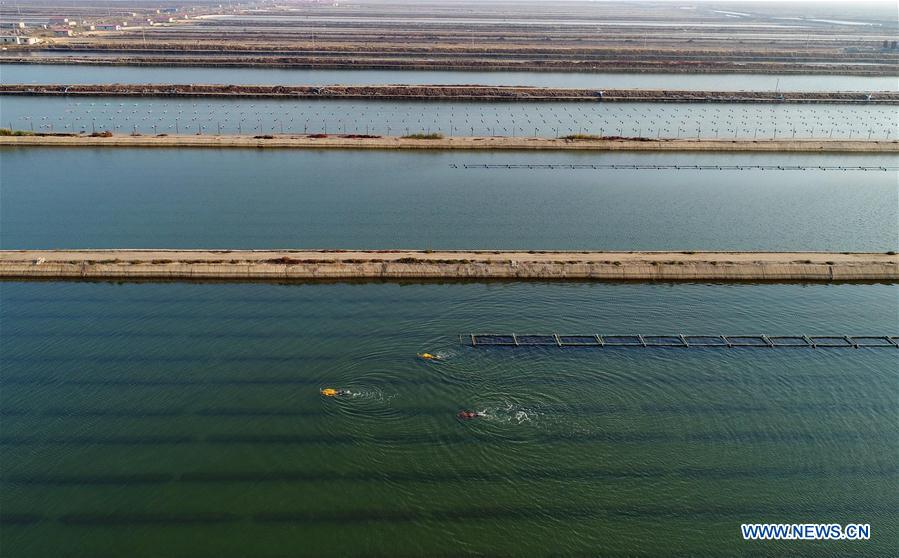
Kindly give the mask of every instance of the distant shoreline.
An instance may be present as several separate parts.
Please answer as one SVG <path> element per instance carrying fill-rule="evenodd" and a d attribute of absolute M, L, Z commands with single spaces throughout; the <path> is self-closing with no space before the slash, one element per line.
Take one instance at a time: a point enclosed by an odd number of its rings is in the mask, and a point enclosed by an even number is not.
<path fill-rule="evenodd" d="M 0 278 L 10 280 L 59 279 L 90 280 L 157 280 L 204 281 L 208 280 L 317 281 L 362 279 L 371 280 L 437 279 L 450 280 L 722 281 L 899 282 L 899 255 L 879 253 L 769 252 L 680 252 L 428 251 L 220 250 L 42 250 L 0 251 Z"/>
<path fill-rule="evenodd" d="M 0 147 L 185 147 L 208 148 L 292 148 L 470 150 L 554 150 L 708 152 L 788 152 L 819 153 L 899 153 L 899 141 L 831 140 L 663 139 L 659 140 L 632 138 L 570 139 L 498 137 L 442 137 L 435 139 L 419 139 L 394 136 L 360 136 L 356 135 L 292 134 L 255 136 L 245 135 L 114 135 L 110 136 L 33 134 L 29 135 L 0 135 Z"/>

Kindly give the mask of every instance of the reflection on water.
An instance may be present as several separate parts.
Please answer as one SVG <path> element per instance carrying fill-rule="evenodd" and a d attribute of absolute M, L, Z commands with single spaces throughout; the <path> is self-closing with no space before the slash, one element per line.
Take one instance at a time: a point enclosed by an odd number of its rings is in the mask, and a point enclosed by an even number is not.
<path fill-rule="evenodd" d="M 772 91 L 894 91 L 898 88 L 896 76 L 783 75 L 749 74 L 662 74 L 523 72 L 358 70 L 318 70 L 263 68 L 230 68 L 60 65 L 46 64 L 0 64 L 0 83 L 40 83 L 90 84 L 97 83 L 165 83 L 278 85 L 377 84 L 444 84 L 523 85 L 557 87 L 610 89 L 617 88 Z M 89 54 L 78 52 L 78 56 Z"/>
<path fill-rule="evenodd" d="M 257 99 L 233 100 L 172 99 L 109 97 L 80 97 L 76 98 L 11 96 L 1 97 L 3 126 L 23 130 L 91 133 L 107 130 L 119 133 L 168 134 L 302 133 L 406 135 L 421 132 L 460 136 L 560 137 L 572 134 L 661 138 L 777 139 L 897 139 L 899 129 L 894 106 L 868 105 L 599 103 L 593 102 L 424 102 Z"/>
<path fill-rule="evenodd" d="M 746 550 L 737 535 L 740 523 L 760 520 L 870 522 L 878 535 L 861 547 L 865 556 L 888 556 L 895 550 L 899 438 L 895 429 L 896 349 L 767 350 L 763 349 L 483 349 L 461 346 L 457 333 L 474 330 L 517 331 L 850 333 L 896 333 L 897 298 L 894 285 L 437 284 L 227 285 L 177 284 L 1 283 L 0 484 L 4 556 L 80 555 L 191 556 L 279 555 L 287 546 L 320 556 L 438 554 L 453 546 L 481 554 L 546 555 L 651 555 L 663 539 L 673 555 L 738 556 Z M 848 547 L 834 543 L 791 547 L 792 556 L 845 556 Z M 424 362 L 414 356 L 423 349 L 453 355 L 440 363 Z M 352 397 L 325 398 L 318 391 L 327 385 L 351 390 Z M 483 411 L 487 416 L 463 422 L 455 418 L 460 409 Z"/>

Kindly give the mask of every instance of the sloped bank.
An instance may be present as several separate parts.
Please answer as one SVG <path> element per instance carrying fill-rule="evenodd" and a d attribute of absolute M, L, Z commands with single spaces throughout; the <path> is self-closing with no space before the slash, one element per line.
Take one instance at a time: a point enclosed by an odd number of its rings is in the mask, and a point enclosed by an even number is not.
<path fill-rule="evenodd" d="M 899 282 L 899 256 L 893 253 L 707 252 L 533 252 L 507 251 L 296 251 L 112 250 L 54 251 L 0 251 L 0 279 L 190 280 L 264 280 L 269 281 L 370 279 L 375 280 L 426 279 L 459 280 L 734 281 L 870 281 Z"/>
<path fill-rule="evenodd" d="M 134 54 L 113 50 L 85 55 L 71 49 L 43 50 L 43 56 L 35 56 L 29 52 L 34 48 L 12 48 L 0 58 L 3 64 L 54 64 L 102 66 L 245 68 L 265 68 L 331 70 L 404 70 L 457 71 L 613 73 L 718 74 L 807 75 L 895 76 L 895 65 L 883 60 L 860 64 L 845 60 L 845 53 L 841 53 L 839 60 L 799 61 L 792 57 L 788 61 L 740 60 L 722 60 L 720 51 L 714 56 L 697 60 L 647 59 L 639 55 L 632 55 L 625 59 L 597 60 L 531 59 L 463 58 L 447 56 L 442 58 L 364 56 L 354 53 L 353 57 L 317 55 L 230 55 L 219 52 L 213 55 L 179 52 L 151 54 L 145 53 Z M 28 56 L 15 54 L 29 51 Z"/>
<path fill-rule="evenodd" d="M 410 137 L 310 134 L 292 134 L 255 136 L 225 135 L 119 135 L 100 133 L 95 135 L 49 134 L 9 131 L 0 134 L 0 146 L 33 147 L 118 147 L 283 148 L 472 150 L 554 150 L 708 152 L 780 152 L 829 153 L 899 153 L 899 141 L 875 140 L 793 140 L 661 139 L 606 137 L 587 137 L 583 139 L 517 137 L 438 137 L 423 139 Z"/>
<path fill-rule="evenodd" d="M 794 103 L 873 104 L 899 104 L 899 93 L 891 91 L 854 92 L 699 91 L 664 89 L 596 89 L 519 86 L 455 85 L 337 85 L 315 86 L 195 84 L 0 84 L 0 94 L 32 96 L 90 96 L 276 98 L 456 101 L 557 101 L 616 102 L 691 103 Z"/>

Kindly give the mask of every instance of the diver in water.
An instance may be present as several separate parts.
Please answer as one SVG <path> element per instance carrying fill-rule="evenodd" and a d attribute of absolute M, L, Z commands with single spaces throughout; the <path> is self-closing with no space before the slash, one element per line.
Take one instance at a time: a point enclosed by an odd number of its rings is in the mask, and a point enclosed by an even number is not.
<path fill-rule="evenodd" d="M 462 420 L 469 420 L 485 416 L 484 414 L 476 411 L 465 410 L 461 410 L 456 414 L 457 419 Z"/>
<path fill-rule="evenodd" d="M 321 395 L 328 397 L 339 397 L 352 396 L 352 391 L 345 389 L 325 388 L 320 390 Z"/>

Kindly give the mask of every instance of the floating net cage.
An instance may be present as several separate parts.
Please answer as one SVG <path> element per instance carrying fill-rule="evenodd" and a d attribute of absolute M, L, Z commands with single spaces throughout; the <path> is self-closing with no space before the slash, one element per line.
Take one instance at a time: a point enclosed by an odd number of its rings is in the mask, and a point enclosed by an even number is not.
<path fill-rule="evenodd" d="M 714 347 L 727 348 L 847 348 L 886 347 L 899 348 L 899 336 L 818 336 L 792 335 L 782 336 L 757 334 L 749 335 L 687 335 L 679 334 L 657 335 L 623 334 L 563 334 L 471 333 L 460 335 L 461 343 L 474 347 L 512 347 L 541 346 L 564 347 L 637 347 L 642 348 L 663 347 L 686 348 Z"/>

